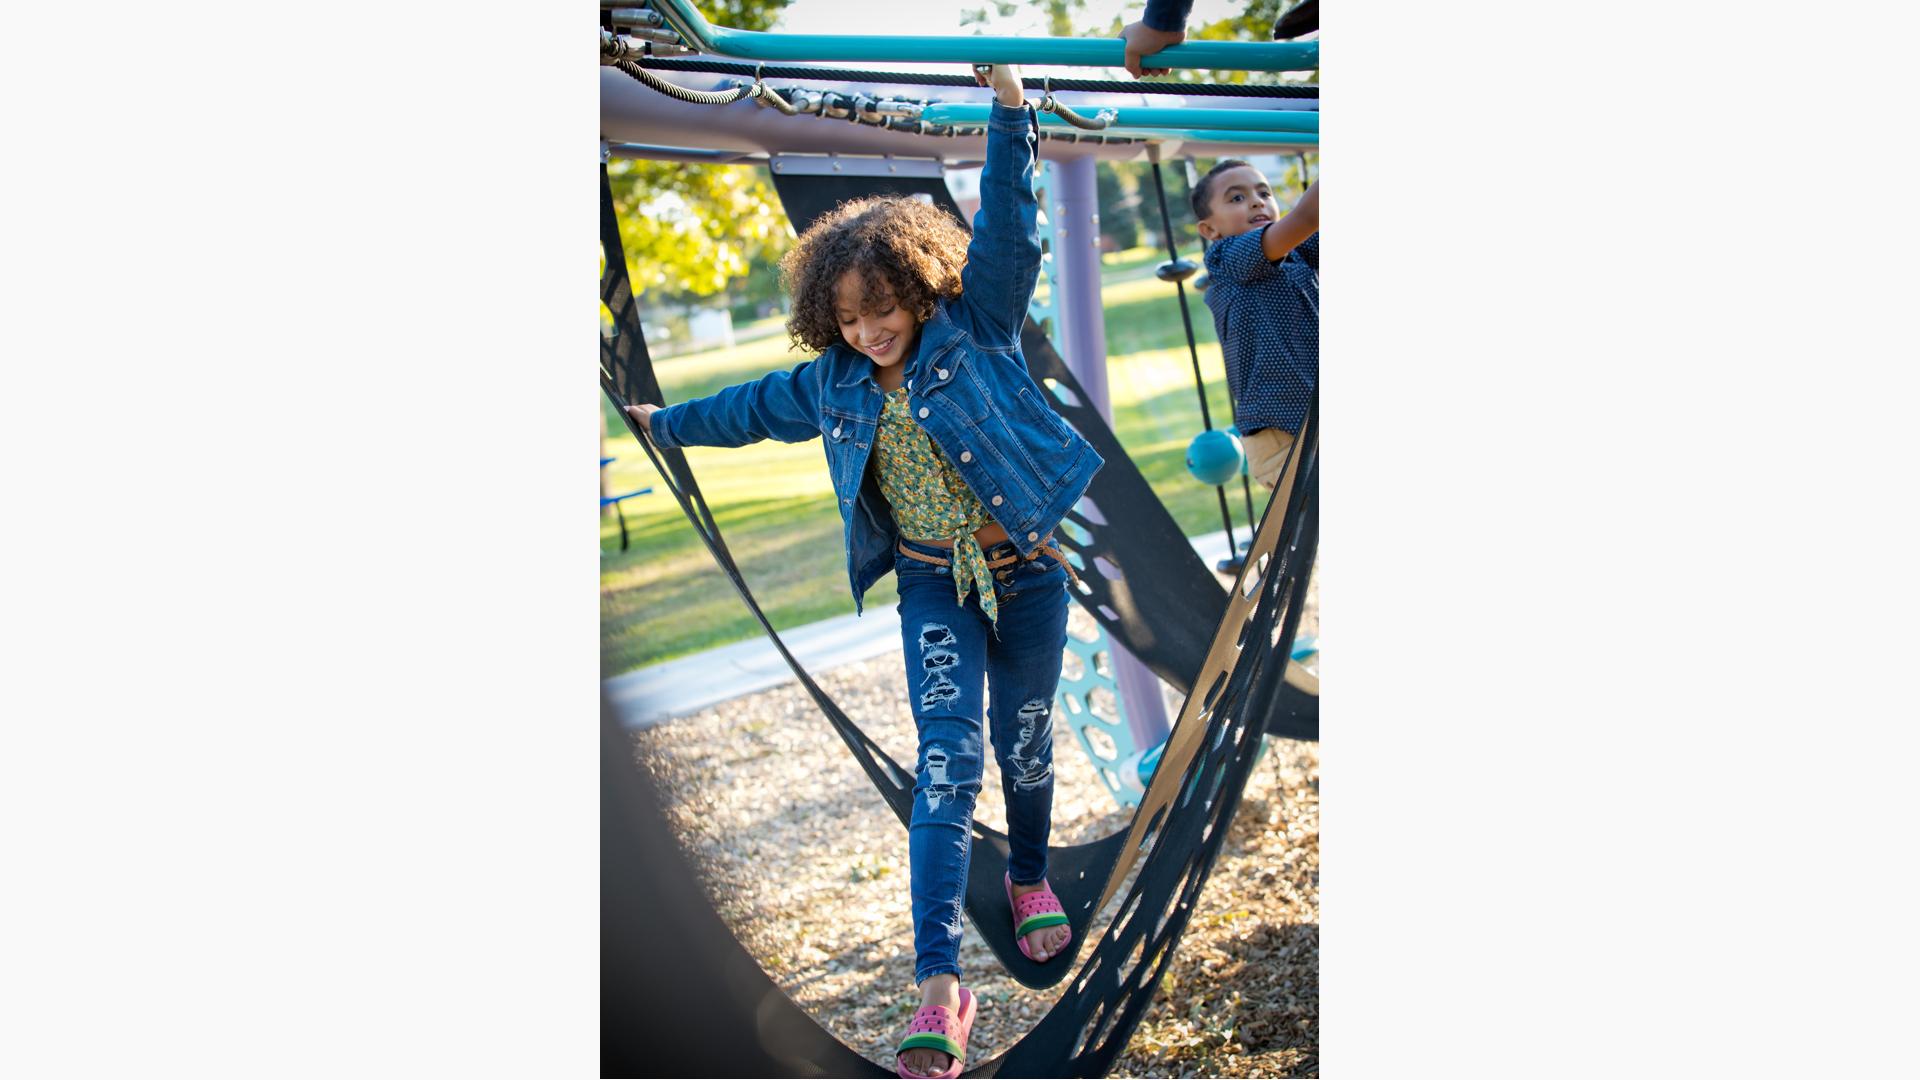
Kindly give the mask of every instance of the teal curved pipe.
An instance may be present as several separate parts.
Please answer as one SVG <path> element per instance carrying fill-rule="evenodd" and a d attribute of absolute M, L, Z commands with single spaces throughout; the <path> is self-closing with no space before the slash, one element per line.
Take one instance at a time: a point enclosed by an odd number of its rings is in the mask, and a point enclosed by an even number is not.
<path fill-rule="evenodd" d="M 1217 109 L 1182 107 L 1139 107 L 1123 106 L 1113 110 L 1117 114 L 1104 131 L 1127 127 L 1205 129 L 1219 131 L 1245 131 L 1318 133 L 1318 112 L 1314 110 L 1252 109 Z M 924 108 L 920 118 L 927 123 L 975 125 L 986 124 L 992 107 L 988 104 L 956 103 L 931 103 Z M 1069 128 L 1067 121 L 1051 113 L 1040 113 L 1041 125 L 1051 128 Z M 1099 110 L 1083 106 L 1076 110 L 1090 117 Z"/>
<path fill-rule="evenodd" d="M 1120 68 L 1124 65 L 1124 44 L 1119 38 L 1020 38 L 1006 37 L 789 34 L 747 31 L 711 25 L 689 0 L 652 0 L 652 5 L 689 46 L 701 52 L 749 60 L 774 61 L 879 61 L 883 62 L 1047 64 Z M 1318 69 L 1318 42 L 1187 42 L 1145 58 L 1143 63 L 1151 67 L 1256 71 L 1305 71 Z"/>

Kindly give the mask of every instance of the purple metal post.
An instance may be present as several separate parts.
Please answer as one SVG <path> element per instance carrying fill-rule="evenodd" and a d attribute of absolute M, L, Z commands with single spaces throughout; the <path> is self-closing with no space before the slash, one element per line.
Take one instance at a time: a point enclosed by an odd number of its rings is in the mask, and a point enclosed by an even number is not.
<path fill-rule="evenodd" d="M 1102 416 L 1112 423 L 1107 379 L 1103 305 L 1101 298 L 1100 234 L 1094 156 L 1087 154 L 1053 158 L 1046 213 L 1054 227 L 1054 257 L 1059 292 L 1055 299 L 1063 357 Z M 1142 751 L 1161 744 L 1171 729 L 1163 703 L 1160 679 L 1110 637 L 1116 681 L 1136 747 Z"/>

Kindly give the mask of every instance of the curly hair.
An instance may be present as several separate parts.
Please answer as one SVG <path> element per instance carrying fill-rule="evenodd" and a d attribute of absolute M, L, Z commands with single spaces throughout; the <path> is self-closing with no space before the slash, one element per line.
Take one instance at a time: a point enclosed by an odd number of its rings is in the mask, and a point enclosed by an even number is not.
<path fill-rule="evenodd" d="M 872 311 L 885 301 L 889 288 L 896 303 L 924 322 L 932 316 L 937 301 L 959 297 L 969 237 L 962 225 L 945 210 L 907 195 L 871 196 L 843 203 L 808 227 L 781 261 L 782 281 L 793 301 L 787 328 L 794 347 L 822 353 L 843 340 L 835 305 L 835 284 L 850 270 L 858 271 L 863 282 L 862 311 Z"/>
<path fill-rule="evenodd" d="M 1196 221 L 1204 220 L 1211 216 L 1211 202 L 1213 194 L 1213 181 L 1221 173 L 1232 168 L 1250 166 L 1248 161 L 1236 158 L 1226 158 L 1217 162 L 1190 191 L 1190 200 Z"/>

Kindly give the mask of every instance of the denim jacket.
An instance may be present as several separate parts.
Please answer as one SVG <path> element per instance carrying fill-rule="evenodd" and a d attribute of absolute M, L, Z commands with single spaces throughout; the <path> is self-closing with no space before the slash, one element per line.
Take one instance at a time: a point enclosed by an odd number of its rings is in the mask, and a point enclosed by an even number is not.
<path fill-rule="evenodd" d="M 939 302 L 932 317 L 921 326 L 914 355 L 906 359 L 905 383 L 915 419 L 953 464 L 1022 554 L 1031 553 L 1082 495 L 1103 461 L 1088 442 L 1050 407 L 1048 392 L 1031 378 L 1018 343 L 1041 263 L 1033 182 L 1034 144 L 1025 111 L 995 102 L 991 108 L 981 194 L 958 299 Z M 770 438 L 789 443 L 822 437 L 843 524 L 849 578 L 858 611 L 868 588 L 891 570 L 899 536 L 890 510 L 867 471 L 883 401 L 868 358 L 840 342 L 815 359 L 651 414 L 650 433 L 658 446 L 739 446 Z"/>

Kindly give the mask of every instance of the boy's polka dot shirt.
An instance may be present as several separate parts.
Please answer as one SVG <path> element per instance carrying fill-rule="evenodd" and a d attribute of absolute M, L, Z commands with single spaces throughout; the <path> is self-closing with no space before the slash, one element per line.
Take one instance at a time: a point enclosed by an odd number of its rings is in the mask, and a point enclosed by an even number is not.
<path fill-rule="evenodd" d="M 1311 235 L 1279 262 L 1268 262 L 1261 249 L 1264 227 L 1209 244 L 1204 257 L 1210 283 L 1203 296 L 1213 315 L 1234 407 L 1236 425 L 1243 435 L 1274 426 L 1296 434 L 1303 423 L 1317 378 L 1318 334 L 1318 231 Z"/>

